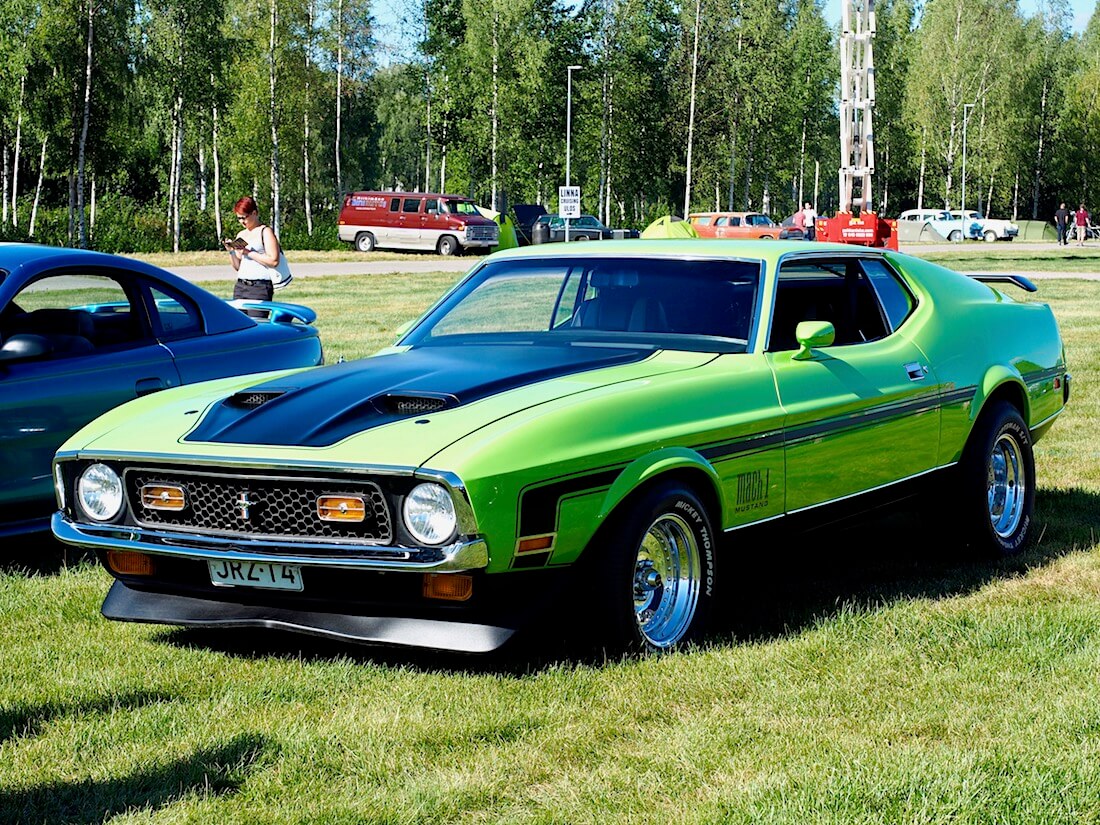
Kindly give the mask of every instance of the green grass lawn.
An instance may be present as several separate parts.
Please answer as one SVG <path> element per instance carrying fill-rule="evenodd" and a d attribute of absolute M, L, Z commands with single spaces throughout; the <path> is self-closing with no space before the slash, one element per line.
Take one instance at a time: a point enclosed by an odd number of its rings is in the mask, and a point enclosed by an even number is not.
<path fill-rule="evenodd" d="M 908 253 L 960 271 L 1004 271 L 1065 273 L 1100 272 L 1100 244 L 1094 241 L 1086 247 L 1045 245 L 1038 247 L 1024 243 L 998 244 L 994 245 L 981 243 L 966 245 L 951 251 L 924 250 L 918 245 L 905 247 Z"/>
<path fill-rule="evenodd" d="M 801 552 L 762 542 L 729 547 L 740 561 L 727 563 L 729 616 L 706 647 L 658 659 L 608 662 L 559 658 L 553 645 L 506 658 L 482 659 L 342 646 L 284 634 L 232 631 L 213 633 L 106 622 L 97 612 L 110 576 L 87 563 L 40 574 L 0 572 L 0 822 L 317 823 L 1083 823 L 1100 821 L 1100 452 L 1097 381 L 1100 376 L 1100 282 L 1043 280 L 1038 298 L 1052 302 L 1060 320 L 1075 381 L 1072 405 L 1038 447 L 1037 543 L 1016 559 L 994 562 L 961 559 L 950 525 L 933 509 L 899 514 L 823 537 Z M 399 326 L 431 303 L 458 276 L 456 274 L 296 279 L 292 299 L 318 308 L 328 359 L 363 355 L 391 342 Z"/>

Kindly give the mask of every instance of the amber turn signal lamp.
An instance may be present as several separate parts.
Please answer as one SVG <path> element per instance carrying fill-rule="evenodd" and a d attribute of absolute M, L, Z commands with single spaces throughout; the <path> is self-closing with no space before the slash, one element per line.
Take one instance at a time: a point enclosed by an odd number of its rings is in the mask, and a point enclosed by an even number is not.
<path fill-rule="evenodd" d="M 553 543 L 553 535 L 546 535 L 533 538 L 521 539 L 518 543 L 516 553 L 525 553 L 549 550 Z"/>
<path fill-rule="evenodd" d="M 428 598 L 455 601 L 466 601 L 472 596 L 473 584 L 473 578 L 467 575 L 453 574 L 434 574 L 430 573 L 423 576 L 423 597 Z"/>
<path fill-rule="evenodd" d="M 128 551 L 110 550 L 107 554 L 107 564 L 112 571 L 121 575 L 149 576 L 154 573 L 154 565 L 153 560 L 150 556 L 143 553 Z"/>
<path fill-rule="evenodd" d="M 140 493 L 142 505 L 147 509 L 177 511 L 183 510 L 185 506 L 185 494 L 183 488 L 173 485 L 147 484 L 142 487 Z"/>
<path fill-rule="evenodd" d="M 365 518 L 365 504 L 363 498 L 356 496 L 327 495 L 318 497 L 316 506 L 318 517 L 324 521 L 349 522 L 362 522 Z"/>

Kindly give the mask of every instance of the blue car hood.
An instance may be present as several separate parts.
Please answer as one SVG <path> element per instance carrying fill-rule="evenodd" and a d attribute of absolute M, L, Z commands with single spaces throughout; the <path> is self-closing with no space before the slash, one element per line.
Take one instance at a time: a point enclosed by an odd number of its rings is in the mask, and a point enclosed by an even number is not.
<path fill-rule="evenodd" d="M 424 416 L 461 406 L 492 395 L 579 372 L 640 361 L 653 354 L 651 350 L 587 346 L 537 345 L 536 344 L 429 346 L 393 354 L 309 370 L 249 387 L 216 403 L 183 441 L 290 446 L 324 447 L 371 428 L 413 416 Z"/>

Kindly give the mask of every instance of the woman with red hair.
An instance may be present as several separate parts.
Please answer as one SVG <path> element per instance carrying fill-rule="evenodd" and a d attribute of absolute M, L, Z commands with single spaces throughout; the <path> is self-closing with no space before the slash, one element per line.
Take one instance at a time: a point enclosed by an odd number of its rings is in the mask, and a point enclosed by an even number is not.
<path fill-rule="evenodd" d="M 234 290 L 234 299 L 270 301 L 273 297 L 274 282 L 280 278 L 276 272 L 282 253 L 281 247 L 273 229 L 261 223 L 258 214 L 258 207 L 254 198 L 245 196 L 238 200 L 234 206 L 234 213 L 243 226 L 234 241 L 224 240 L 225 248 L 230 252 L 233 268 L 237 271 L 238 277 Z"/>

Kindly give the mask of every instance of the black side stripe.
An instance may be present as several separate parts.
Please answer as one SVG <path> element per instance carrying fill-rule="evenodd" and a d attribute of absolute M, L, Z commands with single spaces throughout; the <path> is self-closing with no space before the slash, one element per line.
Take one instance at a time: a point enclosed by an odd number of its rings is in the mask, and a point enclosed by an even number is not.
<path fill-rule="evenodd" d="M 522 491 L 520 504 L 519 535 L 524 536 L 538 535 L 556 532 L 559 502 L 564 498 L 577 493 L 609 488 L 621 472 L 625 464 L 620 467 L 568 478 L 539 487 Z"/>
<path fill-rule="evenodd" d="M 1025 383 L 1029 385 L 1042 382 L 1062 375 L 1065 370 L 1061 367 L 1054 367 L 1048 369 L 1035 371 L 1023 375 Z"/>

